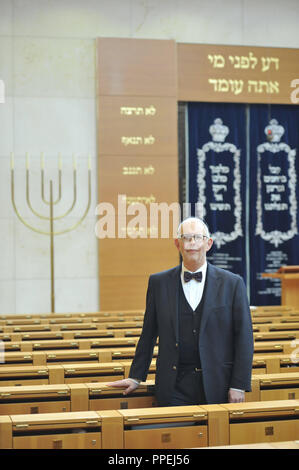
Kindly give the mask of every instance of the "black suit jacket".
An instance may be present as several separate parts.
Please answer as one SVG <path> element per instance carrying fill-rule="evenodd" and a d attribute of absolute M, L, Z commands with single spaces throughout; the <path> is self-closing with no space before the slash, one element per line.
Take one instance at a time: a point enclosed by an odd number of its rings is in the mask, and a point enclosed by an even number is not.
<path fill-rule="evenodd" d="M 236 388 L 251 391 L 251 376 L 253 352 L 253 339 L 251 318 L 245 285 L 240 276 L 208 264 L 199 339 L 199 351 L 203 373 L 203 379 L 206 398 L 208 403 L 224 403 L 228 401 L 228 388 Z M 131 366 L 129 377 L 137 378 L 145 382 L 152 357 L 153 349 L 159 336 L 159 349 L 156 368 L 156 395 L 158 406 L 167 406 L 170 401 L 176 380 L 179 357 L 178 304 L 178 288 L 180 280 L 181 265 L 169 270 L 151 275 L 149 279 L 143 328 L 136 350 L 136 354 Z"/>

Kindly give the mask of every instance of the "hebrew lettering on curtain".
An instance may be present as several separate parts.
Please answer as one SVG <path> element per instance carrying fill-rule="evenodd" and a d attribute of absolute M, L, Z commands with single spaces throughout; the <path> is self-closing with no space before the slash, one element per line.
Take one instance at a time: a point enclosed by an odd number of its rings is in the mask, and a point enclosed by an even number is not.
<path fill-rule="evenodd" d="M 203 103 L 188 103 L 188 139 L 189 143 L 188 184 L 189 202 L 195 205 L 197 202 L 197 210 L 191 213 L 202 217 L 208 224 L 214 243 L 212 248 L 207 257 L 213 264 L 241 275 L 246 283 L 245 240 L 245 198 L 246 190 L 245 186 L 246 160 L 246 132 L 245 105 L 239 104 Z"/>
<path fill-rule="evenodd" d="M 250 242 L 250 267 L 251 305 L 273 305 L 281 303 L 281 288 L 279 279 L 269 279 L 262 278 L 262 272 L 276 272 L 282 265 L 299 265 L 298 208 L 298 176 L 299 114 L 298 107 L 294 106 L 277 105 L 269 107 L 265 105 L 251 105 L 250 110 Z"/>

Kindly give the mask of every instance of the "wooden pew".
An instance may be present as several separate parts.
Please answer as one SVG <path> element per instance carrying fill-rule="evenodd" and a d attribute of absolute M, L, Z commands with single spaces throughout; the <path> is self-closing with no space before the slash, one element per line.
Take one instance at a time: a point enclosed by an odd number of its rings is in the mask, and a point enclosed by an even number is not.
<path fill-rule="evenodd" d="M 106 358 L 107 362 L 116 360 L 122 362 L 126 360 L 133 360 L 135 353 L 136 348 L 117 348 L 113 349 L 106 349 L 104 353 L 106 354 Z M 153 358 L 156 358 L 158 354 L 158 348 L 159 347 L 155 346 L 153 352 Z"/>
<path fill-rule="evenodd" d="M 21 352 L 5 352 L 4 358 L 5 362 L 0 364 L 0 368 L 2 367 L 22 365 L 33 365 L 37 366 L 66 363 L 77 363 L 78 361 L 82 361 L 82 363 L 99 362 L 107 362 L 111 357 L 111 353 L 105 351 L 93 351 L 89 349 L 87 350 L 58 350 L 38 352 L 36 351 L 27 353 Z"/>
<path fill-rule="evenodd" d="M 106 382 L 94 383 L 70 384 L 72 396 L 72 410 L 76 411 L 87 410 L 93 411 L 102 410 L 134 409 L 148 407 L 152 407 L 156 405 L 154 393 L 154 381 L 148 380 L 145 382 L 141 383 L 137 389 L 127 396 L 123 395 L 123 390 L 117 389 L 110 386 Z"/>
<path fill-rule="evenodd" d="M 96 322 L 85 323 L 79 324 L 81 323 L 43 324 L 19 325 L 2 326 L 0 333 L 6 334 L 9 333 L 19 333 L 42 332 L 55 332 L 64 331 L 93 330 L 101 330 L 105 329 L 110 330 L 129 329 L 142 328 L 143 321 L 118 321 L 110 322 L 106 321 L 95 323 Z"/>
<path fill-rule="evenodd" d="M 107 351 L 107 355 L 111 354 L 112 360 L 117 356 L 128 359 L 133 358 L 134 354 L 131 354 L 135 349 L 139 339 L 138 337 L 134 337 L 128 338 L 120 337 L 118 338 L 79 339 L 73 340 L 42 340 L 37 342 L 27 341 L 14 343 L 4 342 L 4 347 L 6 352 L 13 351 L 25 352 L 44 351 L 73 350 L 88 349 L 96 351 L 98 350 Z M 294 340 L 290 340 L 270 341 L 254 341 L 254 354 L 286 354 L 294 352 Z"/>
<path fill-rule="evenodd" d="M 143 322 L 144 316 L 138 315 L 140 316 L 130 317 L 111 316 L 109 317 L 92 317 L 76 318 L 72 317 L 68 318 L 42 319 L 28 319 L 4 320 L 0 318 L 0 324 L 1 328 L 7 327 L 16 328 L 38 326 L 44 325 L 49 327 L 63 325 L 77 325 L 78 328 L 81 325 L 89 324 L 100 325 L 108 323 L 124 323 L 129 322 L 133 323 L 138 322 Z"/>
<path fill-rule="evenodd" d="M 88 383 L 72 382 L 67 384 L 18 386 L 2 387 L 0 391 L 0 415 L 7 414 L 26 414 L 71 411 L 94 411 L 106 409 L 116 409 L 148 408 L 156 406 L 154 394 L 154 380 L 147 380 L 128 396 L 124 396 L 122 390 L 108 386 L 106 381 L 100 381 L 96 383 Z M 253 376 L 251 381 L 252 391 L 245 394 L 245 402 L 299 399 L 299 373 L 292 374 L 268 374 L 257 376 Z"/>
<path fill-rule="evenodd" d="M 245 402 L 260 401 L 287 400 L 290 399 L 299 399 L 299 372 L 284 373 L 283 372 L 275 374 L 264 374 L 252 375 L 251 380 L 251 392 L 245 392 Z"/>
<path fill-rule="evenodd" d="M 41 339 L 44 337 L 54 338 L 56 333 L 58 338 L 62 336 L 66 339 L 71 339 L 76 335 L 90 337 L 103 335 L 126 336 L 133 335 L 135 336 L 140 334 L 143 324 L 141 320 L 135 321 L 102 322 L 98 323 L 93 322 L 85 323 L 67 323 L 47 324 L 15 325 L 0 327 L 0 339 L 4 336 L 8 339 L 13 336 L 14 341 L 26 340 L 27 335 Z M 299 314 L 298 316 L 277 318 L 279 317 L 268 317 L 265 319 L 261 318 L 257 320 L 253 320 L 253 328 L 255 332 L 286 331 L 299 331 Z"/>
<path fill-rule="evenodd" d="M 285 354 L 292 353 L 293 349 L 294 349 L 293 344 L 293 340 L 289 341 L 283 340 L 281 341 L 266 341 L 254 342 L 254 354 Z"/>
<path fill-rule="evenodd" d="M 25 341 L 59 340 L 57 339 L 64 340 L 86 339 L 99 338 L 120 338 L 118 337 L 127 338 L 134 337 L 138 338 L 141 332 L 141 328 L 110 329 L 95 329 L 88 330 L 60 331 L 48 331 L 46 332 L 42 331 L 38 332 L 20 333 L 12 333 L 0 334 L 0 340 L 6 342 L 7 344 L 12 343 L 16 343 Z"/>
<path fill-rule="evenodd" d="M 277 314 L 288 314 L 293 312 L 296 311 L 296 308 L 292 306 L 284 305 L 277 305 L 275 306 L 250 306 L 250 310 L 252 315 L 256 315 L 265 313 L 266 314 L 274 315 Z"/>
<path fill-rule="evenodd" d="M 99 329 L 95 328 L 69 331 L 47 331 L 20 333 L 10 333 L 0 334 L 0 340 L 4 341 L 9 348 L 14 342 L 18 348 L 22 347 L 16 343 L 25 342 L 52 341 L 63 340 L 115 338 L 139 338 L 142 330 L 142 328 L 135 328 L 107 329 Z M 284 323 L 261 325 L 253 325 L 255 341 L 263 341 L 290 340 L 299 338 L 299 321 L 298 323 L 282 324 Z"/>
<path fill-rule="evenodd" d="M 299 338 L 299 329 L 296 331 L 273 331 L 253 333 L 254 341 L 255 343 L 263 341 L 263 342 L 268 341 L 291 341 L 295 339 Z"/>
<path fill-rule="evenodd" d="M 176 407 L 162 407 L 120 410 L 117 411 L 123 418 L 124 449 L 179 449 L 189 447 L 199 447 L 208 445 L 208 412 L 203 408 L 199 406 L 180 406 Z"/>
<path fill-rule="evenodd" d="M 116 410 L 121 409 L 150 407 L 155 406 L 154 387 L 154 381 L 147 381 L 140 384 L 139 388 L 127 396 L 124 396 L 121 390 L 108 386 L 106 382 L 92 383 L 45 385 L 16 386 L 4 387 L 0 388 L 0 415 L 27 414 L 79 411 Z"/>
<path fill-rule="evenodd" d="M 0 388 L 8 386 L 36 385 L 43 385 L 65 383 L 62 381 L 63 377 L 61 367 L 62 366 L 20 366 L 16 367 L 0 367 Z"/>
<path fill-rule="evenodd" d="M 34 365 L 61 364 L 65 363 L 68 364 L 82 362 L 82 363 L 111 362 L 123 360 L 133 360 L 135 353 L 135 347 L 133 348 L 119 348 L 115 349 L 111 348 L 103 349 L 91 349 L 83 350 L 85 349 L 71 350 L 54 350 L 38 352 L 36 351 L 26 353 L 22 352 L 5 352 L 4 358 L 5 362 L 0 364 L 0 369 L 9 365 L 23 365 L 21 364 Z M 157 348 L 154 349 L 154 358 L 157 354 Z"/>
<path fill-rule="evenodd" d="M 284 442 L 297 440 L 299 430 L 299 401 L 295 400 L 275 401 L 196 406 L 174 407 L 161 407 L 130 409 L 67 412 L 57 413 L 11 415 L 0 416 L 0 448 L 28 449 L 59 448 L 95 448 L 156 449 L 197 448 L 211 446 L 244 445 L 267 442 Z"/>
<path fill-rule="evenodd" d="M 3 387 L 10 386 L 33 385 L 42 385 L 79 383 L 90 382 L 104 382 L 117 380 L 125 378 L 125 367 L 122 363 L 112 362 L 107 363 L 88 364 L 67 364 L 39 366 L 22 366 L 0 367 L 0 392 Z"/>
<path fill-rule="evenodd" d="M 84 364 L 60 365 L 63 371 L 63 383 L 68 384 L 74 383 L 99 382 L 110 382 L 122 379 L 126 377 L 124 373 L 125 369 L 122 363 L 116 363 L 108 362 L 110 363 Z"/>
<path fill-rule="evenodd" d="M 297 359 L 293 353 L 288 354 L 272 354 L 274 355 L 268 354 L 264 355 L 256 354 L 253 359 L 254 363 L 258 363 L 260 361 L 265 363 L 265 373 L 269 374 L 276 373 L 286 373 L 299 372 L 299 356 L 297 352 Z M 256 375 L 257 373 L 257 369 L 253 367 L 253 374 Z"/>
<path fill-rule="evenodd" d="M 261 355 L 254 355 L 253 359 L 252 368 L 252 373 L 255 374 L 262 374 L 267 373 L 267 357 L 265 357 Z"/>
<path fill-rule="evenodd" d="M 264 332 L 273 332 L 271 331 L 277 332 L 288 331 L 292 332 L 295 331 L 295 332 L 299 331 L 299 322 L 281 322 L 277 323 L 273 322 L 273 323 L 262 324 L 258 324 L 258 323 L 253 324 L 253 330 L 255 333 L 259 332 L 263 333 Z"/>
<path fill-rule="evenodd" d="M 226 410 L 228 425 L 227 442 L 220 445 L 234 445 L 260 443 L 261 442 L 289 441 L 297 439 L 299 434 L 299 400 L 282 400 L 280 401 L 271 401 L 242 403 L 220 404 Z"/>
<path fill-rule="evenodd" d="M 252 316 L 251 319 L 253 324 L 258 323 L 279 323 L 298 322 L 299 320 L 299 312 L 295 311 L 297 312 L 292 312 L 288 315 L 284 315 L 281 313 L 276 314 L 278 315 L 260 315 Z"/>
<path fill-rule="evenodd" d="M 5 363 L 0 364 L 0 370 L 4 367 L 13 367 L 38 366 L 63 365 L 61 364 L 69 365 L 77 363 L 84 364 L 108 363 L 109 362 L 113 363 L 117 362 L 122 364 L 125 368 L 125 377 L 128 377 L 129 370 L 135 353 L 135 348 L 125 348 L 119 351 L 111 349 L 103 350 L 97 350 L 51 351 L 24 353 L 19 353 L 9 352 L 5 354 Z M 269 373 L 292 372 L 299 372 L 299 357 L 295 360 L 292 354 L 255 354 L 253 358 L 253 364 L 252 373 L 253 375 Z M 158 352 L 158 348 L 154 347 L 154 355 L 149 370 L 148 379 L 154 378 L 156 370 L 156 359 Z"/>
<path fill-rule="evenodd" d="M 70 386 L 61 384 L 55 385 L 47 385 L 18 386 L 2 387 L 0 390 L 0 415 L 46 413 L 72 411 L 71 400 L 71 390 Z"/>
<path fill-rule="evenodd" d="M 299 399 L 299 372 L 293 372 L 291 373 L 265 374 L 256 376 L 253 377 L 253 381 L 258 383 L 258 390 L 257 401 L 269 401 L 278 400 Z"/>
<path fill-rule="evenodd" d="M 81 312 L 59 313 L 37 314 L 1 314 L 0 317 L 3 320 L 36 320 L 40 319 L 51 320 L 61 318 L 84 318 L 113 317 L 130 318 L 144 315 L 144 310 L 136 309 L 138 310 L 127 310 L 121 311 L 117 310 L 111 311 L 86 312 L 82 313 Z"/>
<path fill-rule="evenodd" d="M 0 392 L 0 414 L 25 414 L 43 412 L 80 411 L 110 409 L 147 408 L 156 406 L 154 395 L 154 380 L 148 380 L 140 385 L 131 395 L 124 396 L 123 391 L 107 385 L 106 379 L 112 379 L 108 376 L 109 368 L 102 372 L 106 373 L 105 381 L 101 381 L 104 377 L 96 378 L 97 382 L 88 383 L 75 380 L 64 380 L 65 384 L 49 385 L 38 385 L 1 387 Z M 252 391 L 245 394 L 245 402 L 299 399 L 299 373 L 292 374 L 268 374 L 253 376 L 251 381 Z"/>
<path fill-rule="evenodd" d="M 13 366 L 17 366 L 21 365 L 26 366 L 34 365 L 35 366 L 46 365 L 45 357 L 44 353 L 36 353 L 11 352 L 6 351 L 4 355 L 4 362 L 0 362 L 0 368 L 5 367 Z"/>
<path fill-rule="evenodd" d="M 56 339 L 33 341 L 4 342 L 4 348 L 6 352 L 13 351 L 27 352 L 38 351 L 60 350 L 64 349 L 66 350 L 81 349 L 108 349 L 122 347 L 120 348 L 129 347 L 136 347 L 139 337 L 115 337 L 111 338 L 96 338 L 70 339 L 68 340 L 64 339 L 60 340 Z"/>
<path fill-rule="evenodd" d="M 203 448 L 212 450 L 214 449 L 218 450 L 223 449 L 231 450 L 235 449 L 271 449 L 269 450 L 278 449 L 299 449 L 299 443 L 298 439 L 293 441 L 276 442 L 268 443 L 266 442 L 254 444 L 229 445 L 225 446 L 214 446 Z"/>
<path fill-rule="evenodd" d="M 122 430 L 122 419 L 117 412 L 112 410 L 107 411 L 103 410 L 98 412 L 93 411 L 77 412 L 51 413 L 4 416 L 0 417 L 0 448 L 5 449 L 111 449 L 113 448 L 118 449 L 123 447 L 122 442 L 123 435 Z"/>
<path fill-rule="evenodd" d="M 203 406 L 173 407 L 86 411 L 54 413 L 10 415 L 0 416 L 0 449 L 25 448 L 32 449 L 55 448 L 101 448 L 105 449 L 140 448 L 167 449 L 226 444 L 228 431 L 227 411 L 218 405 L 207 405 Z M 96 438 L 93 432 L 100 433 Z"/>

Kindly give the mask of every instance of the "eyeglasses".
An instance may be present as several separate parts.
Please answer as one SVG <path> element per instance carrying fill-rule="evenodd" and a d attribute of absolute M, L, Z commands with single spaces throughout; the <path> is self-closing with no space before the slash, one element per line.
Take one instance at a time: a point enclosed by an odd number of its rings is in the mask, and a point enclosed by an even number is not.
<path fill-rule="evenodd" d="M 205 235 L 199 234 L 183 234 L 178 237 L 184 241 L 184 242 L 188 242 L 192 241 L 193 238 L 195 242 L 200 241 L 201 241 L 206 238 L 209 239 L 209 237 Z"/>

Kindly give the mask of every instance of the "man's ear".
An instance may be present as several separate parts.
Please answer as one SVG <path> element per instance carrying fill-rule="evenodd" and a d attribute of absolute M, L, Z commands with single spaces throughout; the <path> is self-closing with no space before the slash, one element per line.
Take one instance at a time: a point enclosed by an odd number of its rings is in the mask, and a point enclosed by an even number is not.
<path fill-rule="evenodd" d="M 206 251 L 209 251 L 211 248 L 213 244 L 213 239 L 211 238 L 209 238 Z"/>
<path fill-rule="evenodd" d="M 180 250 L 179 243 L 178 239 L 176 239 L 178 238 L 174 239 L 174 243 L 177 249 Z"/>

